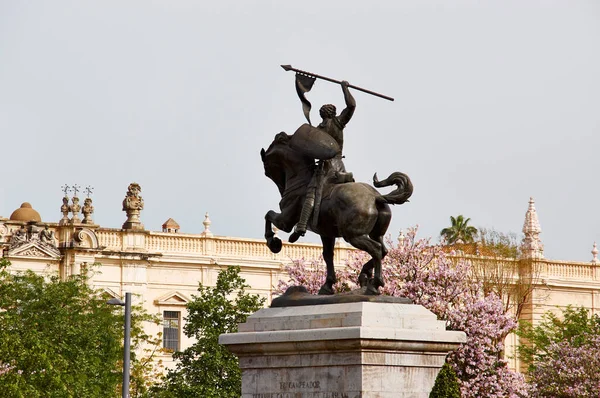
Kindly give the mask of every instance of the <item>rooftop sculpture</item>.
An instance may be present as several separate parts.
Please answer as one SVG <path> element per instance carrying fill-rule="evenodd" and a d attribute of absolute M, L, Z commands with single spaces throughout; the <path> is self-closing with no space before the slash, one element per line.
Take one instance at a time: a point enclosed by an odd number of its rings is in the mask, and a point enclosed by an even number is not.
<path fill-rule="evenodd" d="M 122 227 L 125 230 L 144 230 L 144 227 L 140 219 L 140 213 L 144 206 L 144 202 L 141 193 L 141 186 L 137 183 L 134 182 L 129 184 L 125 199 L 123 201 L 123 205 L 122 210 L 126 212 L 127 216 L 127 219 Z"/>

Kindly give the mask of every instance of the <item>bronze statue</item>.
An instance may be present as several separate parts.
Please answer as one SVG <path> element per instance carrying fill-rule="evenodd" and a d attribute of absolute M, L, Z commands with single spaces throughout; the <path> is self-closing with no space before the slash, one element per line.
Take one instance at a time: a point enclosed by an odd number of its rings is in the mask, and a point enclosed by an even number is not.
<path fill-rule="evenodd" d="M 320 160 L 313 179 L 307 190 L 308 192 L 302 210 L 300 219 L 289 239 L 292 243 L 297 241 L 300 236 L 304 236 L 307 228 L 307 223 L 315 207 L 315 200 L 318 206 L 323 186 L 325 180 L 337 183 L 354 182 L 352 174 L 347 172 L 344 164 L 342 155 L 344 138 L 343 130 L 354 114 L 356 103 L 348 88 L 350 83 L 342 80 L 341 84 L 346 105 L 345 109 L 337 117 L 335 105 L 329 104 L 323 105 L 319 111 L 323 121 L 315 128 L 308 128 L 303 125 L 298 131 L 291 143 L 292 147 L 302 153 Z M 330 155 L 320 156 L 313 154 L 314 149 L 328 146 L 336 149 L 334 156 L 329 159 Z M 310 138 L 299 140 L 295 137 L 302 137 L 306 131 L 312 132 Z M 337 146 L 330 143 L 333 138 Z M 294 144 L 300 140 L 301 144 Z"/>
<path fill-rule="evenodd" d="M 398 186 L 390 193 L 384 196 L 368 184 L 354 182 L 351 173 L 347 173 L 342 160 L 343 130 L 353 114 L 356 104 L 349 90 L 350 84 L 345 81 L 340 82 L 324 78 L 341 84 L 347 106 L 338 117 L 332 104 L 321 108 L 322 123 L 315 127 L 305 123 L 291 136 L 283 132 L 279 133 L 267 150 L 260 150 L 265 173 L 277 186 L 282 197 L 280 203 L 281 214 L 271 210 L 266 214 L 265 235 L 268 247 L 275 253 L 281 251 L 282 243 L 272 230 L 273 225 L 286 232 L 291 232 L 295 223 L 299 223 L 289 241 L 295 241 L 308 229 L 320 235 L 323 245 L 323 257 L 327 266 L 326 282 L 321 288 L 319 294 L 333 294 L 333 286 L 336 281 L 333 259 L 335 239 L 341 236 L 354 247 L 368 252 L 372 259 L 363 265 L 359 279 L 360 286 L 366 288 L 365 293 L 376 295 L 384 284 L 381 274 L 381 262 L 387 253 L 383 239 L 391 220 L 390 204 L 401 204 L 407 202 L 412 193 L 413 187 L 409 177 L 405 173 L 395 172 L 381 182 L 374 176 L 374 187 Z M 300 71 L 303 82 L 299 86 L 297 74 L 297 91 L 301 98 L 307 119 L 310 105 L 302 95 L 313 87 L 311 82 L 306 83 L 307 72 Z M 299 71 L 289 67 L 283 69 Z M 312 223 L 307 222 L 312 216 Z"/>

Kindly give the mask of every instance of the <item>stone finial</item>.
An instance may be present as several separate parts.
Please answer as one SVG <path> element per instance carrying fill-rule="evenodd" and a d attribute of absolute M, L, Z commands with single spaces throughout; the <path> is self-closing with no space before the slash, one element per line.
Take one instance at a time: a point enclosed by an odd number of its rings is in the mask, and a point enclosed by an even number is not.
<path fill-rule="evenodd" d="M 84 200 L 84 205 L 82 211 L 84 218 L 82 221 L 83 224 L 93 224 L 93 221 L 91 217 L 94 211 L 94 207 L 92 205 L 92 199 L 88 197 Z"/>
<path fill-rule="evenodd" d="M 94 211 L 94 207 L 92 205 L 92 200 L 90 197 L 93 192 L 94 188 L 88 185 L 85 189 L 84 192 L 85 192 L 87 197 L 84 201 L 84 205 L 82 211 L 84 215 L 84 219 L 82 221 L 83 224 L 93 224 L 93 221 L 91 217 Z"/>
<path fill-rule="evenodd" d="M 406 235 L 405 235 L 403 230 L 400 230 L 400 232 L 398 238 L 398 242 L 399 246 L 403 246 L 404 244 L 405 238 L 406 240 Z"/>
<path fill-rule="evenodd" d="M 144 207 L 144 202 L 142 196 L 140 195 L 141 191 L 141 186 L 134 182 L 129 184 L 125 199 L 123 201 L 123 211 L 125 211 L 127 215 L 127 219 L 122 228 L 126 230 L 143 230 L 144 228 L 139 217 L 140 216 L 140 212 Z"/>
<path fill-rule="evenodd" d="M 522 258 L 537 258 L 539 259 L 544 258 L 543 251 L 543 245 L 539 237 L 541 229 L 534 203 L 534 199 L 530 197 L 528 209 L 526 213 L 522 232 L 525 235 L 522 244 L 523 251 Z"/>
<path fill-rule="evenodd" d="M 60 221 L 59 220 L 59 225 L 65 225 L 69 223 L 69 217 L 68 217 L 70 209 L 69 206 L 69 199 L 68 194 L 70 190 L 71 192 L 71 187 L 65 184 L 61 188 L 61 189 L 64 193 L 64 198 L 63 196 L 62 202 L 63 202 L 60 208 L 62 215 L 63 215 Z"/>
<path fill-rule="evenodd" d="M 205 214 L 205 218 L 203 222 L 204 228 L 205 228 L 202 234 L 205 236 L 213 236 L 212 232 L 210 230 L 210 226 L 212 223 L 210 219 L 209 218 L 209 214 L 207 211 Z"/>
<path fill-rule="evenodd" d="M 59 225 L 64 225 L 68 224 L 70 220 L 68 216 L 70 211 L 69 202 L 69 196 L 65 195 L 62 200 L 62 204 L 60 208 L 62 215 L 63 215 L 60 221 L 59 220 Z"/>
<path fill-rule="evenodd" d="M 72 214 L 72 219 L 71 217 L 70 223 L 73 224 L 80 223 L 81 221 L 79 217 L 79 213 L 81 209 L 81 205 L 79 203 L 79 199 L 76 195 L 71 198 L 71 205 L 69 206 L 69 210 Z"/>
<path fill-rule="evenodd" d="M 597 257 L 599 250 L 598 252 L 597 244 L 598 243 L 594 242 L 592 251 L 591 252 L 593 256 L 592 262 L 593 264 L 597 264 L 598 262 L 598 257 Z"/>

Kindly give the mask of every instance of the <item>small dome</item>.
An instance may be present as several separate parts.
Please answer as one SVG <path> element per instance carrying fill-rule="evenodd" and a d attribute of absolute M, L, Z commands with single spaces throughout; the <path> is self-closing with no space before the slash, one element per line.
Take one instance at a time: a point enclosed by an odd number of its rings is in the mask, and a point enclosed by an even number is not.
<path fill-rule="evenodd" d="M 37 211 L 33 209 L 30 203 L 24 202 L 20 207 L 20 208 L 15 210 L 10 216 L 10 220 L 17 221 L 22 221 L 27 222 L 32 221 L 41 222 L 41 216 Z"/>

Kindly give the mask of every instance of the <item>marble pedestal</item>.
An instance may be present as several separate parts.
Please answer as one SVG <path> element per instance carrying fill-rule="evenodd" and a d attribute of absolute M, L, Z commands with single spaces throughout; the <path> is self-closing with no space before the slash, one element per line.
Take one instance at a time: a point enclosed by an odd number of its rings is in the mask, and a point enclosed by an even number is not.
<path fill-rule="evenodd" d="M 445 322 L 437 320 L 435 315 L 420 305 L 370 302 L 350 303 L 262 309 L 248 318 L 247 322 L 240 325 L 238 333 L 221 335 L 219 341 L 239 357 L 242 374 L 242 398 L 373 398 L 428 397 L 447 354 L 457 348 L 466 338 L 464 332 L 445 331 Z"/>

